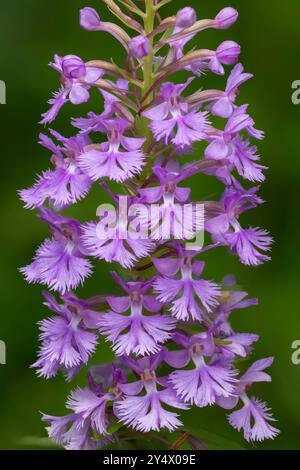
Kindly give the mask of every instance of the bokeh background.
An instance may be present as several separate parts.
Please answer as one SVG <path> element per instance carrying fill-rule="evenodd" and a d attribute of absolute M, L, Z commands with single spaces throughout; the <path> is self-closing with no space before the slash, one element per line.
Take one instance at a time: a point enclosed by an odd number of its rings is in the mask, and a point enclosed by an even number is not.
<path fill-rule="evenodd" d="M 198 36 L 197 45 L 214 49 L 224 39 L 233 39 L 242 44 L 242 60 L 247 70 L 255 73 L 255 79 L 242 87 L 241 102 L 248 102 L 258 128 L 266 130 L 266 139 L 259 145 L 265 164 L 271 167 L 261 193 L 268 203 L 247 216 L 251 223 L 270 229 L 275 238 L 272 262 L 256 269 L 241 266 L 236 258 L 221 250 L 207 256 L 206 277 L 220 280 L 227 273 L 234 273 L 240 285 L 253 296 L 260 297 L 260 305 L 247 311 L 236 312 L 233 322 L 239 331 L 258 332 L 261 336 L 252 359 L 274 355 L 276 360 L 272 369 L 273 383 L 256 386 L 254 393 L 267 401 L 272 408 L 282 432 L 276 440 L 253 446 L 246 444 L 239 433 L 229 427 L 223 410 L 216 407 L 203 410 L 195 409 L 186 415 L 185 420 L 195 433 L 213 448 L 300 449 L 300 366 L 291 364 L 292 342 L 300 338 L 299 281 L 299 169 L 300 107 L 291 103 L 291 83 L 300 78 L 300 0 L 191 0 L 187 2 L 175 0 L 163 10 L 168 15 L 189 4 L 196 9 L 200 18 L 214 17 L 221 7 L 230 5 L 238 8 L 240 15 L 239 22 L 229 31 L 207 31 Z M 23 210 L 16 193 L 17 189 L 32 185 L 34 174 L 47 168 L 49 153 L 37 145 L 40 114 L 47 109 L 46 101 L 58 86 L 58 75 L 46 66 L 55 54 L 77 54 L 85 60 L 97 58 L 122 58 L 122 52 L 117 42 L 103 33 L 89 33 L 78 28 L 78 11 L 83 6 L 95 6 L 105 20 L 111 17 L 100 0 L 9 0 L 1 3 L 0 28 L 0 78 L 7 84 L 7 105 L 0 106 L 1 132 L 1 232 L 1 266 L 0 270 L 1 304 L 0 338 L 7 344 L 7 365 L 0 365 L 0 449 L 40 449 L 55 448 L 48 440 L 38 410 L 54 414 L 64 413 L 64 401 L 73 385 L 66 384 L 61 376 L 49 381 L 37 378 L 30 366 L 36 357 L 38 331 L 36 323 L 49 314 L 41 301 L 41 287 L 27 286 L 16 268 L 28 264 L 37 246 L 47 235 L 46 229 L 33 212 Z M 83 296 L 112 292 L 114 287 L 104 263 L 98 262 L 94 276 L 86 283 Z M 97 189 L 71 212 L 82 220 L 92 220 L 97 206 L 104 195 Z M 193 183 L 194 197 L 217 197 L 220 187 L 210 177 L 199 177 Z M 66 106 L 56 123 L 56 129 L 70 136 L 69 116 L 83 116 L 90 106 L 78 108 Z M 93 363 L 99 363 L 109 359 L 108 349 L 102 342 Z M 223 86 L 225 80 L 209 76 L 203 80 L 206 86 Z M 97 111 L 98 99 L 94 97 L 91 104 Z M 79 383 L 84 383 L 84 377 L 79 377 Z"/>

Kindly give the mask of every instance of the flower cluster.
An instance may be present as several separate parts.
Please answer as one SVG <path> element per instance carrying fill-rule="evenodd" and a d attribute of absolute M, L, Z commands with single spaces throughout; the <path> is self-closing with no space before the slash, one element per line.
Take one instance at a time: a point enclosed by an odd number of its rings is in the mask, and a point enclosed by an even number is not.
<path fill-rule="evenodd" d="M 236 332 L 230 322 L 231 312 L 257 304 L 257 299 L 247 299 L 247 293 L 239 290 L 233 277 L 227 276 L 220 283 L 205 279 L 203 253 L 209 250 L 225 247 L 245 265 L 256 266 L 268 261 L 272 240 L 267 231 L 257 227 L 245 227 L 242 223 L 242 214 L 264 202 L 258 195 L 259 185 L 246 189 L 241 180 L 260 184 L 266 176 L 253 140 L 264 138 L 248 112 L 248 105 L 238 104 L 239 87 L 252 77 L 239 62 L 240 46 L 232 41 L 224 41 L 214 50 L 193 48 L 190 43 L 198 33 L 208 28 L 219 30 L 228 28 L 237 21 L 238 12 L 230 7 L 222 9 L 214 19 L 197 20 L 195 9 L 186 7 L 164 21 L 159 14 L 166 0 L 122 1 L 120 8 L 114 0 L 104 0 L 110 10 L 134 32 L 132 37 L 119 25 L 102 21 L 93 7 L 82 8 L 79 22 L 84 30 L 109 32 L 125 49 L 126 59 L 124 68 L 102 60 L 85 61 L 74 55 L 56 56 L 50 65 L 59 73 L 62 85 L 50 101 L 50 108 L 43 116 L 42 123 L 51 124 L 63 106 L 85 104 L 95 88 L 102 94 L 104 111 L 71 120 L 77 135 L 66 138 L 50 128 L 48 135 L 40 134 L 40 144 L 51 152 L 51 167 L 38 176 L 32 188 L 19 191 L 26 208 L 37 209 L 40 219 L 49 226 L 50 235 L 37 250 L 33 262 L 20 270 L 28 282 L 46 285 L 55 295 L 45 292 L 46 305 L 54 314 L 40 323 L 41 346 L 34 366 L 41 377 L 50 378 L 62 371 L 70 381 L 83 368 L 87 367 L 87 387 L 73 390 L 67 402 L 71 413 L 61 417 L 43 415 L 50 438 L 68 449 L 96 449 L 112 442 L 122 442 L 122 437 L 131 427 L 137 434 L 165 429 L 172 433 L 183 425 L 179 415 L 180 410 L 215 405 L 231 410 L 227 421 L 238 430 L 242 430 L 247 441 L 259 441 L 276 436 L 279 431 L 271 425 L 273 418 L 266 404 L 248 394 L 252 384 L 272 380 L 264 370 L 272 364 L 273 358 L 258 360 L 244 373 L 237 370 L 237 359 L 249 357 L 258 335 Z M 104 187 L 121 213 L 119 201 L 126 196 L 130 222 L 135 221 L 136 232 L 155 204 L 159 209 L 155 217 L 146 222 L 153 236 L 128 234 L 127 223 L 120 223 L 114 233 L 100 236 L 98 221 L 79 221 L 64 214 L 65 210 L 87 196 L 93 185 Z M 224 191 L 218 200 L 204 202 L 203 229 L 210 241 L 202 246 L 186 244 L 190 237 L 179 228 L 184 224 L 199 229 L 193 213 L 183 223 L 181 208 L 192 201 L 188 178 L 200 174 L 216 178 L 224 185 Z M 112 275 L 119 289 L 116 295 L 101 294 L 85 300 L 79 299 L 73 292 L 92 272 L 97 258 L 113 265 Z M 223 90 L 198 88 L 192 93 L 187 90 L 200 81 L 203 72 L 224 75 L 227 66 L 233 66 Z M 100 338 L 110 344 L 115 356 L 114 364 L 88 367 L 89 359 L 96 349 Z M 111 181 L 120 186 L 116 195 L 111 188 Z M 195 144 L 200 142 L 205 145 L 203 154 Z M 180 72 L 183 84 L 173 81 Z M 166 220 L 172 222 L 167 231 Z"/>

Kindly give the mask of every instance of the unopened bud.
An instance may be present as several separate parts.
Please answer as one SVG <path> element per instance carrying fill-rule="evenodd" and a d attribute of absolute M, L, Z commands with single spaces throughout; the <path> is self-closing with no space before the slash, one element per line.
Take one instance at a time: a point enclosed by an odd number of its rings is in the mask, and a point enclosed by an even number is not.
<path fill-rule="evenodd" d="M 219 12 L 215 19 L 215 27 L 219 29 L 226 29 L 230 27 L 236 22 L 238 17 L 238 13 L 237 10 L 231 7 L 226 7 Z"/>
<path fill-rule="evenodd" d="M 81 27 L 85 29 L 90 31 L 97 30 L 100 24 L 100 18 L 96 10 L 90 7 L 86 7 L 80 10 L 80 23 Z"/>
<path fill-rule="evenodd" d="M 176 26 L 183 29 L 191 27 L 195 23 L 197 19 L 195 10 L 190 7 L 186 7 L 178 11 L 176 18 Z"/>

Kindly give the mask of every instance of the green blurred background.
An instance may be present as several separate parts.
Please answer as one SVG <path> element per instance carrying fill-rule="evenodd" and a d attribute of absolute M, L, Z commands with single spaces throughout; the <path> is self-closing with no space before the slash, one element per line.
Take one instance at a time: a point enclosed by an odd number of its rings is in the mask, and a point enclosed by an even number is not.
<path fill-rule="evenodd" d="M 266 138 L 259 146 L 265 165 L 271 166 L 262 193 L 267 203 L 247 216 L 251 223 L 270 229 L 276 240 L 272 262 L 257 269 L 242 267 L 236 258 L 221 250 L 207 256 L 206 277 L 221 280 L 224 274 L 235 273 L 239 283 L 252 295 L 260 298 L 260 306 L 234 314 L 234 324 L 238 330 L 256 332 L 262 335 L 252 359 L 274 355 L 277 359 L 272 369 L 273 383 L 256 386 L 254 393 L 267 401 L 272 408 L 282 432 L 276 440 L 253 446 L 245 444 L 240 434 L 227 425 L 224 411 L 216 407 L 203 410 L 196 409 L 186 414 L 185 422 L 213 448 L 300 449 L 300 367 L 291 363 L 292 342 L 300 338 L 298 221 L 300 108 L 291 103 L 291 83 L 300 78 L 300 0 L 202 0 L 174 1 L 163 9 L 167 16 L 190 3 L 201 18 L 213 17 L 223 6 L 236 6 L 240 13 L 239 22 L 229 31 L 206 31 L 197 37 L 199 47 L 215 48 L 224 39 L 233 39 L 242 44 L 242 60 L 247 70 L 255 73 L 255 79 L 243 86 L 240 102 L 248 102 L 258 128 L 266 130 Z M 16 194 L 17 189 L 32 185 L 34 174 L 48 167 L 48 152 L 36 144 L 41 127 L 37 125 L 41 113 L 47 109 L 46 101 L 58 86 L 58 75 L 46 66 L 55 54 L 77 54 L 85 60 L 99 58 L 116 60 L 123 55 L 118 43 L 103 33 L 89 33 L 78 28 L 78 12 L 82 6 L 94 6 L 105 20 L 111 17 L 100 0 L 9 0 L 1 2 L 0 37 L 0 78 L 7 84 L 7 105 L 0 107 L 1 131 L 1 270 L 1 319 L 0 338 L 7 344 L 7 365 L 0 366 L 0 449 L 38 449 L 55 448 L 48 442 L 38 410 L 54 414 L 64 413 L 64 401 L 72 386 L 65 383 L 61 376 L 49 381 L 38 379 L 29 367 L 35 360 L 38 343 L 36 322 L 49 315 L 47 309 L 41 305 L 41 287 L 27 286 L 17 268 L 29 263 L 36 247 L 46 237 L 46 229 L 33 212 L 23 210 Z M 114 288 L 104 262 L 98 262 L 94 276 L 86 284 L 83 296 L 112 292 Z M 97 206 L 104 195 L 97 189 L 71 212 L 82 220 L 92 220 Z M 208 177 L 199 177 L 193 183 L 193 197 L 217 197 L 221 187 Z M 73 107 L 66 105 L 55 126 L 60 132 L 70 135 L 69 117 L 83 115 L 91 106 Z M 107 347 L 102 342 L 93 363 L 102 362 L 109 358 Z M 225 80 L 209 76 L 203 80 L 206 86 L 223 86 Z M 97 101 L 94 95 L 92 105 L 95 111 Z"/>

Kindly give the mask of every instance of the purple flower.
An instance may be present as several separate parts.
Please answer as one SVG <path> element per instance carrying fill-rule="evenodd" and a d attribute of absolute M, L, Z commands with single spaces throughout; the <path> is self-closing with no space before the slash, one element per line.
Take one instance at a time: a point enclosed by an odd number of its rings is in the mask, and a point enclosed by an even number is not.
<path fill-rule="evenodd" d="M 265 439 L 274 439 L 280 431 L 268 423 L 268 421 L 275 421 L 265 403 L 254 398 L 250 400 L 245 398 L 244 401 L 244 408 L 234 412 L 229 415 L 229 422 L 233 427 L 239 431 L 243 428 L 245 440 L 250 441 L 262 441 Z"/>
<path fill-rule="evenodd" d="M 118 417 L 124 424 L 142 432 L 158 431 L 165 428 L 170 432 L 182 425 L 178 418 L 178 414 L 165 409 L 164 404 L 173 408 L 187 409 L 187 406 L 179 400 L 171 389 L 165 387 L 165 380 L 158 378 L 156 374 L 156 370 L 162 358 L 162 353 L 158 355 L 136 361 L 127 358 L 123 358 L 124 364 L 130 367 L 139 377 L 138 381 L 126 384 L 122 384 L 120 387 L 124 394 L 123 398 L 115 404 L 115 410 Z"/>
<path fill-rule="evenodd" d="M 110 211 L 104 210 L 98 213 L 99 218 L 99 222 L 91 222 L 87 223 L 82 226 L 82 235 L 81 239 L 87 253 L 95 258 L 104 259 L 107 263 L 118 262 L 123 268 L 131 268 L 141 258 L 148 256 L 155 249 L 154 242 L 148 236 L 143 226 L 142 219 L 134 208 L 136 202 L 135 198 L 130 199 L 126 197 L 118 196 L 114 195 L 114 199 L 118 204 L 114 217 L 110 217 Z M 133 215 L 128 216 L 131 210 Z"/>
<path fill-rule="evenodd" d="M 119 400 L 123 393 L 119 387 L 124 380 L 123 373 L 117 368 L 113 366 L 112 382 L 107 391 L 104 390 L 102 384 L 97 384 L 90 375 L 90 387 L 82 389 L 78 388 L 72 392 L 67 402 L 67 407 L 74 413 L 61 417 L 56 417 L 47 415 L 43 415 L 43 420 L 51 424 L 47 429 L 50 437 L 59 444 L 63 444 L 67 450 L 84 450 L 95 449 L 107 444 L 111 439 L 108 435 L 107 429 L 110 423 L 110 419 L 107 412 L 108 404 L 112 401 Z M 107 436 L 106 438 L 97 442 L 91 439 L 91 431 L 101 436 Z"/>
<path fill-rule="evenodd" d="M 253 383 L 262 382 L 269 382 L 273 379 L 263 370 L 272 365 L 273 361 L 272 357 L 256 361 L 246 372 L 240 379 L 236 387 L 235 395 L 231 400 L 221 399 L 217 403 L 226 409 L 235 408 L 240 398 L 245 405 L 240 409 L 231 413 L 228 417 L 229 422 L 233 427 L 239 431 L 243 428 L 245 440 L 249 441 L 261 441 L 265 439 L 274 439 L 279 432 L 279 430 L 270 425 L 268 421 L 275 421 L 265 403 L 257 399 L 253 398 L 249 399 L 246 393 L 248 389 Z"/>
<path fill-rule="evenodd" d="M 214 347 L 211 341 L 207 341 L 207 337 L 202 335 L 195 335 L 190 338 L 184 335 L 177 334 L 172 337 L 177 343 L 184 347 L 184 350 L 171 352 L 165 356 L 166 362 L 177 368 L 182 368 L 187 366 L 192 361 L 194 368 L 187 370 L 177 370 L 171 373 L 169 377 L 170 382 L 178 397 L 186 402 L 199 407 L 203 407 L 214 404 L 219 396 L 229 398 L 234 392 L 235 377 L 237 372 L 215 361 L 206 363 L 205 356 L 211 356 L 214 351 Z"/>
<path fill-rule="evenodd" d="M 53 235 L 40 246 L 35 255 L 33 263 L 26 267 L 20 269 L 29 283 L 34 283 L 38 282 L 47 286 L 52 290 L 56 290 L 63 294 L 68 290 L 76 288 L 81 283 L 92 273 L 92 266 L 90 262 L 85 259 L 83 249 L 80 240 L 80 224 L 76 220 L 61 216 L 50 211 L 43 209 L 41 216 L 42 220 L 49 224 Z"/>
<path fill-rule="evenodd" d="M 156 140 L 164 139 L 166 146 L 170 141 L 175 145 L 179 147 L 184 147 L 189 146 L 196 141 L 200 141 L 205 139 L 205 134 L 209 125 L 206 112 L 199 112 L 189 108 L 188 104 L 181 96 L 182 93 L 192 80 L 190 78 L 185 84 L 175 85 L 172 83 L 166 83 L 162 86 L 161 91 L 163 102 L 144 112 L 143 115 L 152 121 L 150 125 Z"/>
<path fill-rule="evenodd" d="M 19 192 L 21 199 L 26 203 L 25 208 L 38 208 L 44 205 L 47 200 L 57 209 L 61 209 L 73 204 L 86 196 L 90 189 L 92 183 L 89 177 L 80 170 L 77 163 L 77 156 L 89 142 L 88 138 L 83 136 L 68 139 L 64 138 L 54 131 L 50 131 L 65 145 L 62 147 L 54 144 L 52 139 L 43 134 L 40 134 L 40 144 L 52 151 L 51 163 L 55 166 L 54 170 L 48 170 L 38 177 L 36 182 L 32 188 L 23 190 Z"/>
<path fill-rule="evenodd" d="M 157 276 L 154 281 L 154 291 L 158 294 L 158 299 L 162 302 L 171 304 L 170 312 L 179 320 L 187 321 L 191 319 L 201 321 L 203 313 L 201 305 L 208 311 L 218 303 L 217 297 L 221 294 L 218 285 L 211 281 L 200 279 L 205 266 L 204 262 L 194 260 L 195 256 L 199 253 L 188 250 L 184 250 L 180 248 L 175 258 L 153 258 L 153 262 L 156 268 L 162 276 Z M 180 277 L 176 276 L 180 271 Z"/>
<path fill-rule="evenodd" d="M 49 102 L 52 106 L 46 113 L 42 115 L 43 119 L 40 123 L 45 124 L 52 122 L 55 119 L 63 105 L 69 101 L 74 105 L 78 105 L 87 102 L 89 99 L 89 89 L 91 85 L 103 76 L 104 72 L 98 68 L 90 67 L 86 67 L 85 63 L 78 57 L 73 55 L 69 55 L 62 58 L 57 55 L 55 55 L 53 63 L 49 65 L 60 73 L 63 85 L 59 91 L 54 93 L 54 97 Z"/>
<path fill-rule="evenodd" d="M 45 305 L 57 314 L 39 323 L 41 332 L 40 336 L 41 344 L 38 361 L 32 367 L 38 368 L 38 375 L 48 378 L 55 376 L 60 369 L 65 369 L 72 372 L 82 365 L 87 363 L 90 356 L 95 350 L 97 343 L 97 334 L 89 331 L 91 329 L 97 329 L 97 322 L 99 318 L 99 314 L 91 310 L 85 302 L 80 300 L 72 294 L 65 294 L 62 298 L 63 304 L 59 304 L 53 296 L 45 291 L 44 296 L 46 300 Z"/>
<path fill-rule="evenodd" d="M 235 144 L 241 142 L 241 140 L 235 138 L 239 135 L 238 133 L 245 130 L 252 136 L 256 138 L 263 138 L 263 134 L 255 129 L 253 119 L 246 113 L 247 109 L 247 106 L 242 106 L 235 109 L 233 113 L 227 122 L 224 131 L 217 131 L 214 137 L 211 138 L 212 141 L 206 149 L 205 154 L 206 158 L 220 160 L 231 156 L 236 151 Z M 241 154 L 234 157 L 243 161 L 242 146 L 237 150 Z M 245 155 L 245 159 L 247 160 L 248 155 Z M 253 157 L 251 159 L 255 160 L 257 158 Z"/>
<path fill-rule="evenodd" d="M 234 108 L 234 104 L 235 100 L 239 93 L 238 87 L 245 82 L 253 77 L 253 75 L 248 73 L 243 73 L 244 68 L 241 64 L 237 64 L 232 71 L 228 78 L 224 96 L 216 101 L 211 108 L 213 114 L 224 118 L 228 118 L 232 115 Z"/>
<path fill-rule="evenodd" d="M 117 120 L 110 120 L 106 121 L 105 126 L 108 133 L 108 142 L 103 143 L 96 146 L 89 150 L 88 149 L 79 156 L 78 160 L 80 168 L 94 181 L 107 177 L 111 180 L 122 182 L 140 173 L 144 164 L 145 156 L 141 148 L 145 142 L 145 138 L 128 137 L 123 135 L 128 125 L 123 119 Z"/>
<path fill-rule="evenodd" d="M 112 342 L 114 351 L 118 356 L 131 354 L 140 355 L 154 354 L 160 350 L 162 344 L 166 342 L 171 336 L 171 332 L 175 327 L 176 321 L 168 316 L 160 314 L 154 315 L 145 314 L 145 310 L 151 313 L 155 313 L 162 310 L 162 304 L 153 296 L 145 294 L 149 289 L 149 283 L 134 282 L 124 283 L 120 279 L 119 282 L 128 295 L 121 297 L 107 297 L 107 301 L 112 311 L 102 314 L 98 323 L 101 333 L 106 336 L 108 341 Z M 122 315 L 129 310 L 129 315 Z"/>
<path fill-rule="evenodd" d="M 199 208 L 194 204 L 187 204 L 190 196 L 190 188 L 180 187 L 179 183 L 185 179 L 185 171 L 180 172 L 180 168 L 163 168 L 159 166 L 155 166 L 152 170 L 158 181 L 159 186 L 144 187 L 139 190 L 140 200 L 143 206 L 140 212 L 140 219 L 149 229 L 151 239 L 158 240 L 182 239 L 189 240 L 194 238 L 197 232 L 203 228 L 203 215 Z M 145 211 L 145 204 L 148 210 Z"/>
<path fill-rule="evenodd" d="M 236 187 L 226 189 L 222 197 L 221 202 L 222 207 L 219 214 L 204 223 L 206 230 L 212 234 L 214 241 L 228 245 L 231 250 L 240 257 L 241 262 L 246 265 L 258 265 L 271 259 L 262 252 L 268 252 L 272 243 L 272 239 L 265 230 L 250 227 L 246 229 L 242 228 L 238 221 L 240 214 L 263 202 L 256 194 L 258 188 L 253 188 L 246 192 L 241 186 L 236 183 Z"/>
<path fill-rule="evenodd" d="M 232 41 L 226 41 L 222 43 L 217 49 L 213 57 L 210 61 L 208 66 L 212 72 L 219 75 L 223 75 L 225 72 L 223 65 L 232 65 L 237 61 L 240 54 L 240 46 L 236 42 Z"/>

